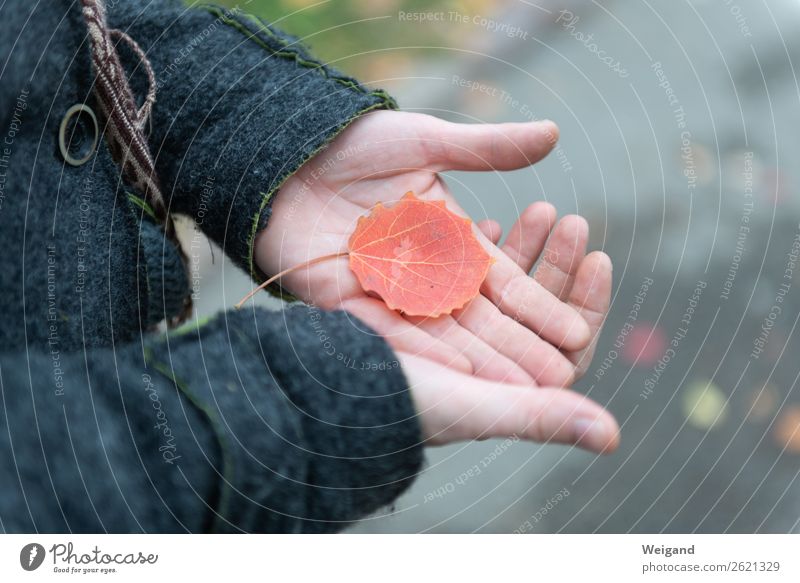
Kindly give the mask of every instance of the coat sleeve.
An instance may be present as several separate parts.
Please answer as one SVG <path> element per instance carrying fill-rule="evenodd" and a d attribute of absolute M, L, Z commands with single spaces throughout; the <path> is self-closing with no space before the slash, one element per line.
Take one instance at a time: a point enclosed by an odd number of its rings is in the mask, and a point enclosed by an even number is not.
<path fill-rule="evenodd" d="M 375 109 L 397 107 L 394 101 L 384 91 L 367 89 L 360 83 L 315 60 L 295 39 L 238 10 L 227 10 L 213 6 L 187 7 L 178 1 L 132 0 L 116 3 L 110 10 L 110 24 L 130 34 L 145 51 L 153 67 L 158 91 L 153 112 L 151 143 L 159 175 L 171 197 L 171 210 L 192 216 L 202 228 L 239 265 L 257 279 L 262 276 L 253 262 L 252 251 L 255 234 L 266 226 L 270 211 L 270 201 L 283 182 L 359 115 Z M 132 78 L 137 95 L 146 93 L 145 78 L 139 66 Z M 136 63 L 129 53 L 126 61 Z"/>
<path fill-rule="evenodd" d="M 281 312 L 267 312 L 259 308 L 220 315 L 206 323 L 120 347 L 69 354 L 25 352 L 0 354 L 0 527 L 5 532 L 325 532 L 341 530 L 348 523 L 393 501 L 408 485 L 420 468 L 422 457 L 418 422 L 400 367 L 384 340 L 355 325 L 344 312 L 326 312 L 298 305 Z"/>

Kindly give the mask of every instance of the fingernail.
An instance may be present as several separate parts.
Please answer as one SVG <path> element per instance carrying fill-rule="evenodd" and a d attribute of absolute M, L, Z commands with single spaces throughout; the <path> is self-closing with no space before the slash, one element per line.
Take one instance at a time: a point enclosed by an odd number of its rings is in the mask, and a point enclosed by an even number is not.
<path fill-rule="evenodd" d="M 557 124 L 553 121 L 548 119 L 544 119 L 536 122 L 538 125 L 542 126 L 546 126 L 557 127 Z"/>
<path fill-rule="evenodd" d="M 608 443 L 610 437 L 609 430 L 603 421 L 595 418 L 580 418 L 574 421 L 573 427 L 575 443 L 581 446 L 598 452 L 603 450 Z"/>

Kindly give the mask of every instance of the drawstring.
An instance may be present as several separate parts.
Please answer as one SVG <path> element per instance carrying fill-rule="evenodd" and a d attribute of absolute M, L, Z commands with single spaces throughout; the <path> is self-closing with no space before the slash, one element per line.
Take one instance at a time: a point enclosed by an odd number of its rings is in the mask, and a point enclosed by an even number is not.
<path fill-rule="evenodd" d="M 99 108 L 106 121 L 104 133 L 111 153 L 116 163 L 120 165 L 123 177 L 130 186 L 139 192 L 150 205 L 169 239 L 174 242 L 181 253 L 185 270 L 188 264 L 187 258 L 178 240 L 173 221 L 166 206 L 144 129 L 150 121 L 156 97 L 156 82 L 153 69 L 146 54 L 136 42 L 125 32 L 108 28 L 105 0 L 81 0 L 90 39 L 92 63 L 95 75 L 94 92 Z M 125 42 L 138 57 L 148 78 L 148 92 L 141 107 L 137 107 L 135 98 L 128 82 L 127 76 L 117 53 L 114 40 Z M 191 314 L 192 305 L 191 296 L 187 294 L 182 313 L 170 321 L 170 325 L 176 325 L 187 319 Z"/>
<path fill-rule="evenodd" d="M 150 119 L 151 114 L 156 95 L 156 81 L 152 65 L 144 52 L 135 40 L 126 33 L 117 29 L 112 29 L 108 32 L 111 38 L 116 38 L 126 43 L 133 52 L 135 53 L 143 67 L 148 79 L 148 90 L 144 102 L 137 112 L 137 126 L 139 130 L 143 132 Z"/>

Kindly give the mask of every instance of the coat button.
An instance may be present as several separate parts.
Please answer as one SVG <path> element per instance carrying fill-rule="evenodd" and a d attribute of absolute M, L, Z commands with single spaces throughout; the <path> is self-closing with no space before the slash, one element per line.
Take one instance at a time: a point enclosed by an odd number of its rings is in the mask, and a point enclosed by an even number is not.
<path fill-rule="evenodd" d="M 68 109 L 61 122 L 59 129 L 59 149 L 65 161 L 72 166 L 79 166 L 86 163 L 93 155 L 97 147 L 99 136 L 99 126 L 96 115 L 91 108 L 84 104 L 76 104 Z"/>

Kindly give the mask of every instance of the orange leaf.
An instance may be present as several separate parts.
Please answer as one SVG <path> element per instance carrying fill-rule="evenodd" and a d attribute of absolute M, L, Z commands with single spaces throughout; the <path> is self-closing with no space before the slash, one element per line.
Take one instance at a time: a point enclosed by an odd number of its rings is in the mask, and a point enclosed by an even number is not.
<path fill-rule="evenodd" d="M 361 217 L 349 241 L 349 264 L 364 290 L 379 295 L 389 308 L 399 310 L 408 315 L 436 317 L 462 307 L 479 293 L 480 286 L 494 260 L 485 250 L 473 234 L 471 221 L 447 210 L 443 201 L 428 202 L 419 199 L 409 191 L 400 202 L 389 208 L 377 204 L 368 216 Z"/>

